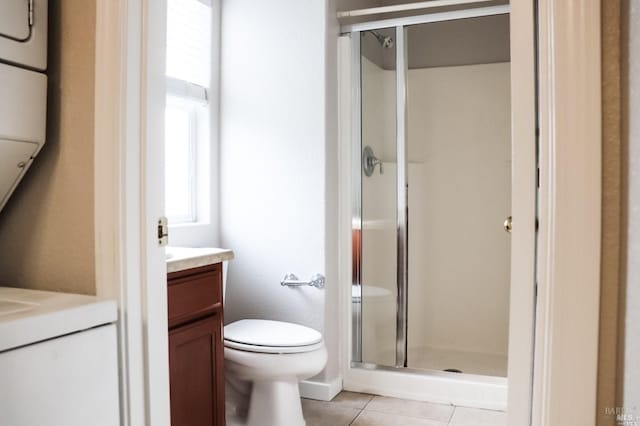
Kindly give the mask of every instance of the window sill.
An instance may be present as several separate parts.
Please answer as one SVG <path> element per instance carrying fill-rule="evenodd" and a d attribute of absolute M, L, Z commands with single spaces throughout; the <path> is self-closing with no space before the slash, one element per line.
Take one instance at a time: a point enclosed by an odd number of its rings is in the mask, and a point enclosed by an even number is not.
<path fill-rule="evenodd" d="M 169 245 L 185 247 L 216 247 L 219 240 L 216 226 L 209 222 L 193 222 L 191 223 L 186 223 L 169 225 Z"/>
<path fill-rule="evenodd" d="M 172 229 L 180 229 L 191 228 L 202 227 L 211 226 L 211 222 L 186 222 L 188 223 L 170 224 L 169 223 L 169 228 Z"/>

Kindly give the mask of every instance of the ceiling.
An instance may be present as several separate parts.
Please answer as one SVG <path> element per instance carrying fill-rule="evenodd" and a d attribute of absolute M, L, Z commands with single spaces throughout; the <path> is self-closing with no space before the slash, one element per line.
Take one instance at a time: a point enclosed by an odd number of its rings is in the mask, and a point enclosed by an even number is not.
<path fill-rule="evenodd" d="M 509 15 L 495 15 L 485 17 L 471 18 L 415 25 L 406 28 L 406 39 L 408 51 L 408 69 L 425 68 L 506 62 L 510 61 L 509 24 Z M 363 32 L 361 50 L 364 56 L 384 69 L 395 69 L 395 45 L 391 48 L 383 48 L 380 42 L 369 32 Z M 380 36 L 392 36 L 395 40 L 395 28 L 376 30 Z"/>

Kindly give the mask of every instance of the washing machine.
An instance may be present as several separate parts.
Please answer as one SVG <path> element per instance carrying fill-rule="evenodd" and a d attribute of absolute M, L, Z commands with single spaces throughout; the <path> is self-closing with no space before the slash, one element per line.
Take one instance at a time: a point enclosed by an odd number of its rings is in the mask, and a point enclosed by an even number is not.
<path fill-rule="evenodd" d="M 46 0 L 1 0 L 0 5 L 0 59 L 4 62 L 43 72 L 47 67 L 47 45 L 48 9 Z"/>
<path fill-rule="evenodd" d="M 116 426 L 120 425 L 117 336 L 116 326 L 117 316 L 117 306 L 115 300 L 106 300 L 91 296 L 6 287 L 0 286 L 0 426 Z"/>
<path fill-rule="evenodd" d="M 46 69 L 47 60 L 48 0 L 0 0 L 0 211 L 4 207 L 8 199 L 30 166 L 45 142 L 46 128 L 47 83 Z"/>

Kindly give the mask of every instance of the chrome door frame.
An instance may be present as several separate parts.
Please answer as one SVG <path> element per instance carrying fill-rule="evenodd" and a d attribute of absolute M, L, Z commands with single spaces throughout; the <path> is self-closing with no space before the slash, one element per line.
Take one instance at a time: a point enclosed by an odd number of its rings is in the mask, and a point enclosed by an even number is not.
<path fill-rule="evenodd" d="M 406 35 L 406 26 L 436 22 L 506 14 L 510 13 L 510 5 L 502 5 L 428 14 L 345 25 L 341 27 L 341 34 L 350 34 L 352 46 L 352 106 L 351 116 L 352 133 L 352 257 L 353 272 L 352 289 L 352 336 L 351 367 L 361 367 L 367 364 L 362 359 L 362 325 L 363 295 L 361 278 L 362 240 L 362 135 L 361 45 L 361 32 L 386 28 L 395 28 L 396 44 L 396 107 L 397 203 L 396 228 L 397 252 L 396 351 L 395 368 L 407 368 L 408 302 L 408 202 L 406 121 L 407 113 L 407 81 L 408 65 Z M 357 231 L 361 234 L 355 247 L 353 236 Z"/>

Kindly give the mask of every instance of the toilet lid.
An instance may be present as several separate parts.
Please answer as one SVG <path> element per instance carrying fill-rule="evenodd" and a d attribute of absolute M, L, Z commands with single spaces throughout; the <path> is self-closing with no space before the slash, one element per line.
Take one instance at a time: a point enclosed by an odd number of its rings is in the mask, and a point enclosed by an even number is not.
<path fill-rule="evenodd" d="M 266 347 L 296 347 L 314 345 L 322 341 L 322 337 L 321 333 L 313 329 L 301 325 L 278 321 L 251 319 L 247 319 L 234 322 L 224 327 L 224 340 L 239 343 L 245 345 L 252 345 Z"/>

